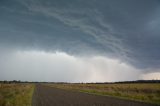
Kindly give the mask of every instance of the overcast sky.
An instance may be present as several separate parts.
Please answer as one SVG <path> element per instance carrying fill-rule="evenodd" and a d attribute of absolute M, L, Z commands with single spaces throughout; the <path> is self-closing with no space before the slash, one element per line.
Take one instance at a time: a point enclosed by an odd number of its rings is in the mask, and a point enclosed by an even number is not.
<path fill-rule="evenodd" d="M 121 81 L 129 80 L 150 79 L 160 79 L 160 0 L 0 0 L 0 80 L 47 81 L 82 82 L 98 82 Z"/>

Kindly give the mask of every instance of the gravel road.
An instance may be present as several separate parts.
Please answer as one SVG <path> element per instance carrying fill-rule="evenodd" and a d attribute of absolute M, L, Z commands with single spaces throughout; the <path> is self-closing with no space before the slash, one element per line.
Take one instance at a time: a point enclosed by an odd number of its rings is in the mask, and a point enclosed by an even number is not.
<path fill-rule="evenodd" d="M 111 97 L 102 96 L 98 96 L 84 93 L 77 92 L 65 90 L 55 88 L 42 85 L 36 85 L 32 100 L 32 106 L 156 106 L 154 105 L 138 102 L 126 100 L 123 100 Z"/>

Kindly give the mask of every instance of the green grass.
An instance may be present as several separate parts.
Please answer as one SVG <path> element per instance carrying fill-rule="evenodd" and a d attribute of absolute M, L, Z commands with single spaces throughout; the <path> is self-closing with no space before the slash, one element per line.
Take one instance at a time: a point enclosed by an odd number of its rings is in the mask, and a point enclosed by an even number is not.
<path fill-rule="evenodd" d="M 83 92 L 88 93 L 99 95 L 107 96 L 111 96 L 120 98 L 125 99 L 139 101 L 155 104 L 156 104 L 160 105 L 160 84 L 145 83 L 141 83 L 137 84 L 129 83 L 131 84 L 50 84 L 49 86 L 57 87 L 58 88 L 71 90 Z"/>
<path fill-rule="evenodd" d="M 0 106 L 31 106 L 32 100 L 32 96 L 34 89 L 34 85 L 32 84 L 0 84 Z"/>

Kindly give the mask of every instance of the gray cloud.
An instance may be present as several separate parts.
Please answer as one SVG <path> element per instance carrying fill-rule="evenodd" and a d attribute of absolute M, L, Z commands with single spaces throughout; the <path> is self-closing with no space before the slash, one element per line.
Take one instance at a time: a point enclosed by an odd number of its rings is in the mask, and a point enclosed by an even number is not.
<path fill-rule="evenodd" d="M 51 51 L 63 51 L 75 55 L 103 55 L 114 58 L 117 58 L 124 62 L 131 64 L 138 68 L 158 68 L 160 65 L 160 35 L 160 14 L 159 16 L 160 8 L 160 2 L 157 0 L 140 0 L 124 0 L 120 1 L 110 0 L 100 0 L 102 1 L 94 0 L 90 0 L 86 1 L 82 0 L 71 0 L 67 1 L 53 0 L 55 1 L 48 0 L 44 1 L 40 0 L 30 0 L 26 1 L 24 0 L 6 1 L 2 0 L 0 4 L 0 11 L 1 15 L 0 20 L 0 45 L 5 46 L 12 48 L 23 49 L 27 49 Z"/>

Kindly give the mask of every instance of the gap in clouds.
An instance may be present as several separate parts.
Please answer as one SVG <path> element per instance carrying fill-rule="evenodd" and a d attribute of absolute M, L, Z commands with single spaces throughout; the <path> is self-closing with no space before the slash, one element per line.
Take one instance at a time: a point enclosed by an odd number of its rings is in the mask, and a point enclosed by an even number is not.
<path fill-rule="evenodd" d="M 17 51 L 13 53 L 11 54 L 13 55 L 8 55 L 7 62 L 2 64 L 4 65 L 2 67 L 1 65 L 1 70 L 3 69 L 2 75 L 0 80 L 8 79 L 9 80 L 17 80 L 21 79 L 22 80 L 37 81 L 62 82 L 60 81 L 69 82 L 105 82 L 116 81 L 135 80 L 140 79 L 140 76 L 143 72 L 127 64 L 120 61 L 120 60 L 108 58 L 103 56 L 94 56 L 89 58 L 87 57 L 83 57 L 73 56 L 68 54 L 64 52 L 56 52 L 52 53 L 41 51 Z"/>

